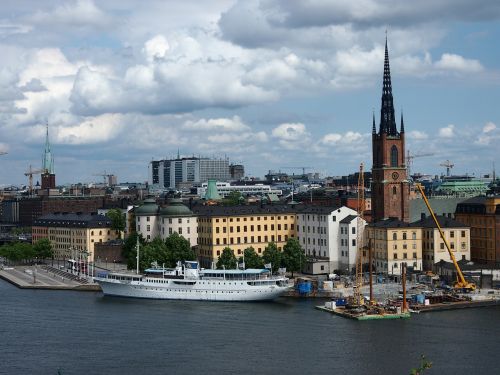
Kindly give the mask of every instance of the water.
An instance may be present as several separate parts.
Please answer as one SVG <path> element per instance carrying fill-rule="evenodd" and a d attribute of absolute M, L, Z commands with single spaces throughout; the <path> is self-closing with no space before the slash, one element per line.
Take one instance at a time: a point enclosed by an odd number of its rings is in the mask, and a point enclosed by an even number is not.
<path fill-rule="evenodd" d="M 434 364 L 428 374 L 500 374 L 500 357 L 498 353 L 500 334 L 500 308 L 485 308 L 414 315 L 410 320 L 358 322 L 341 318 L 313 309 L 320 301 L 283 299 L 273 303 L 227 303 L 145 300 L 104 297 L 99 293 L 31 290 L 20 290 L 0 280 L 0 374 L 57 374 L 58 370 L 63 374 L 334 374 L 407 374 L 418 365 L 421 354 L 425 354 Z"/>

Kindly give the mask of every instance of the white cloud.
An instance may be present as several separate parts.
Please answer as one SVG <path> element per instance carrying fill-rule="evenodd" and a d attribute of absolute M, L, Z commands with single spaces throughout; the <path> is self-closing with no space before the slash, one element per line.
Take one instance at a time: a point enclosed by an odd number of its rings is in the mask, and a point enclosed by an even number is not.
<path fill-rule="evenodd" d="M 414 130 L 415 131 L 410 131 L 408 134 L 408 138 L 410 139 L 419 140 L 423 140 L 428 139 L 428 135 L 426 132 L 422 131 Z"/>
<path fill-rule="evenodd" d="M 452 124 L 451 124 L 447 126 L 439 129 L 439 137 L 444 138 L 453 138 L 455 135 L 455 126 Z"/>
<path fill-rule="evenodd" d="M 483 128 L 483 132 L 485 133 L 489 133 L 497 129 L 496 125 L 492 122 L 487 122 Z"/>
<path fill-rule="evenodd" d="M 363 135 L 358 132 L 349 131 L 344 134 L 333 133 L 327 134 L 320 140 L 321 144 L 330 146 L 333 145 L 340 145 L 338 144 L 349 145 L 359 143 L 363 140 Z"/>
<path fill-rule="evenodd" d="M 92 0 L 78 0 L 74 2 L 67 2 L 49 11 L 36 11 L 28 20 L 36 24 L 49 24 L 53 25 L 57 24 L 66 25 L 71 25 L 72 27 L 85 26 L 105 26 L 110 22 L 110 18 L 96 6 Z"/>
<path fill-rule="evenodd" d="M 483 70 L 481 63 L 477 60 L 472 59 L 468 59 L 456 54 L 452 54 L 446 53 L 442 55 L 440 60 L 435 63 L 436 67 L 440 69 L 454 71 L 468 73 L 474 73 L 479 72 Z"/>
<path fill-rule="evenodd" d="M 298 141 L 309 135 L 304 124 L 300 123 L 285 123 L 278 126 L 272 130 L 272 135 L 277 138 L 287 141 Z"/>
<path fill-rule="evenodd" d="M 249 125 L 244 124 L 239 116 L 235 116 L 231 118 L 204 119 L 200 119 L 196 121 L 189 121 L 185 122 L 182 126 L 183 128 L 188 130 L 203 131 L 214 131 L 237 132 L 247 131 L 250 130 Z"/>
<path fill-rule="evenodd" d="M 166 38 L 162 35 L 158 35 L 153 38 L 147 41 L 144 46 L 143 51 L 148 61 L 152 62 L 156 59 L 164 58 L 170 47 L 168 42 Z"/>

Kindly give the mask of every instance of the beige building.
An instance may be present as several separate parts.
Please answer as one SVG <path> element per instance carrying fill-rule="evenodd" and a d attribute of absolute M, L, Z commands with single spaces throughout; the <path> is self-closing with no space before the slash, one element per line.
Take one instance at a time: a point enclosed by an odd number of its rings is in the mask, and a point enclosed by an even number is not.
<path fill-rule="evenodd" d="M 43 238 L 47 238 L 51 241 L 56 259 L 76 258 L 81 253 L 88 253 L 88 260 L 92 262 L 95 254 L 94 247 L 95 243 L 102 243 L 111 240 L 117 239 L 119 235 L 117 231 L 111 229 L 111 222 L 106 216 L 94 214 L 68 213 L 55 213 L 42 216 L 34 221 L 32 229 L 32 242 L 34 243 Z"/>
<path fill-rule="evenodd" d="M 399 275 L 401 272 L 401 267 L 404 263 L 415 270 L 422 270 L 422 228 L 418 226 L 404 222 L 398 219 L 386 219 L 368 225 L 365 229 L 365 242 L 372 250 L 373 261 L 377 272 L 386 273 L 390 275 Z"/>
<path fill-rule="evenodd" d="M 198 218 L 198 240 L 197 255 L 202 267 L 211 267 L 212 263 L 217 261 L 224 248 L 228 247 L 232 249 L 236 257 L 241 257 L 245 248 L 253 247 L 260 256 L 264 251 L 266 246 L 271 242 L 275 243 L 280 251 L 290 237 L 296 237 L 296 215 L 293 208 L 287 205 L 245 206 L 207 206 L 193 206 L 194 213 Z"/>
<path fill-rule="evenodd" d="M 450 263 L 451 258 L 442 239 L 438 229 L 432 217 L 429 216 L 411 224 L 422 228 L 422 236 L 423 270 L 428 271 L 435 271 L 435 264 L 443 260 Z M 457 261 L 464 260 L 470 260 L 470 228 L 464 224 L 450 218 L 443 216 L 437 216 L 439 224 L 443 231 L 445 237 Z"/>

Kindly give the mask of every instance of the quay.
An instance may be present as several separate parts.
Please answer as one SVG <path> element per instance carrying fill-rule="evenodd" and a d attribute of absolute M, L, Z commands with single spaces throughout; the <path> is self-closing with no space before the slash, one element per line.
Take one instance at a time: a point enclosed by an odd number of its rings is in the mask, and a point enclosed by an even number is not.
<path fill-rule="evenodd" d="M 354 314 L 347 311 L 343 308 L 337 308 L 333 309 L 325 306 L 316 306 L 316 309 L 334 314 L 342 317 L 356 320 L 361 321 L 372 320 L 405 319 L 410 318 L 410 312 L 393 313 L 373 314 L 365 314 L 367 313 L 359 314 Z"/>
<path fill-rule="evenodd" d="M 3 267 L 0 271 L 0 277 L 10 283 L 21 289 L 34 289 L 57 290 L 90 291 L 101 291 L 99 284 L 89 283 L 86 279 L 70 273 L 47 265 L 39 265 L 37 266 L 27 266 Z"/>

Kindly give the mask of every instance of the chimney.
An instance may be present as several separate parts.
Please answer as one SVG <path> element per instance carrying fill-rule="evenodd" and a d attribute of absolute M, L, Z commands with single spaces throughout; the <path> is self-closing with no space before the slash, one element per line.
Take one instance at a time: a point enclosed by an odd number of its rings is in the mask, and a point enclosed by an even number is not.
<path fill-rule="evenodd" d="M 421 220 L 424 220 L 426 217 L 426 215 L 423 211 L 421 214 Z"/>

